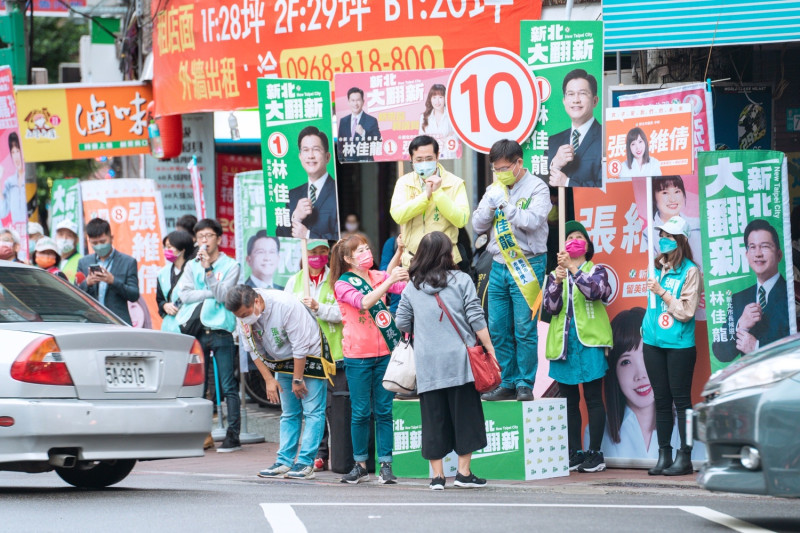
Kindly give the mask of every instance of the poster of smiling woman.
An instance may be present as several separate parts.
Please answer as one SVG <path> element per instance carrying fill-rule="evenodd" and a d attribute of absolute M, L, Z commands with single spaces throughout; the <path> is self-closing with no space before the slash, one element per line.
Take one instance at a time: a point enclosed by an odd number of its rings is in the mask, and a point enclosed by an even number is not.
<path fill-rule="evenodd" d="M 11 69 L 7 67 L 0 67 L 0 104 L 0 139 L 0 226 L 14 229 L 19 235 L 21 241 L 17 257 L 24 261 L 27 257 L 27 204 L 25 180 L 25 165 L 19 135 L 19 127 L 16 109 Z"/>

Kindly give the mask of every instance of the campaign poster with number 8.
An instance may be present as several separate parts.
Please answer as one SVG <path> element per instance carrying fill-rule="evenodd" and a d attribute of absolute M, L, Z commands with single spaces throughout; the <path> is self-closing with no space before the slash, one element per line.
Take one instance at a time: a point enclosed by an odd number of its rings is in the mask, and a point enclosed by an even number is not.
<path fill-rule="evenodd" d="M 517 54 L 501 48 L 483 48 L 468 54 L 455 67 L 448 81 L 447 96 L 447 107 L 451 122 L 458 136 L 468 145 L 476 151 L 487 153 L 496 141 L 506 138 L 521 143 L 530 136 L 538 119 L 540 107 L 540 96 L 534 75 Z"/>

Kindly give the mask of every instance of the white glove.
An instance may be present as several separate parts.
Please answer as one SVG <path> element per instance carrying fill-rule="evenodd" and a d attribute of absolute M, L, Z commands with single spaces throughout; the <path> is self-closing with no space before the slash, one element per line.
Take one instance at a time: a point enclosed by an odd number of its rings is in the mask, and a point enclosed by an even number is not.
<path fill-rule="evenodd" d="M 491 208 L 495 209 L 501 205 L 507 200 L 506 196 L 506 192 L 500 187 L 493 185 L 488 188 L 485 194 L 485 199 L 486 197 L 488 203 Z"/>

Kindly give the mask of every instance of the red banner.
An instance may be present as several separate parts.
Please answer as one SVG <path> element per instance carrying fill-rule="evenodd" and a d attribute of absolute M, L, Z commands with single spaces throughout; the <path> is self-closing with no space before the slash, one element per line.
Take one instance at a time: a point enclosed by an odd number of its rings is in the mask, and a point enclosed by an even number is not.
<path fill-rule="evenodd" d="M 336 73 L 436 69 L 452 67 L 469 52 L 482 47 L 495 46 L 515 51 L 519 46 L 518 30 L 512 31 L 521 21 L 541 18 L 542 0 L 501 4 L 484 0 L 387 0 L 379 3 L 363 0 L 173 0 L 167 4 L 152 2 L 155 22 L 153 85 L 158 115 L 251 108 L 257 107 L 256 78 L 275 77 L 333 80 Z"/>
<path fill-rule="evenodd" d="M 217 219 L 223 227 L 223 236 L 220 245 L 220 250 L 231 257 L 235 257 L 234 210 L 234 177 L 237 173 L 262 169 L 262 161 L 260 156 L 217 154 L 217 163 L 216 211 Z"/>

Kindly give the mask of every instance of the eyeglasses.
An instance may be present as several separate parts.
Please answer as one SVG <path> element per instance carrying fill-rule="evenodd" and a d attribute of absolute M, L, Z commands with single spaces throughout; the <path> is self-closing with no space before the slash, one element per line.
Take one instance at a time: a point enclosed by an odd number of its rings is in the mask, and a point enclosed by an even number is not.
<path fill-rule="evenodd" d="M 304 155 L 309 155 L 313 153 L 315 155 L 319 155 L 323 153 L 324 153 L 324 149 L 322 147 L 318 147 L 314 146 L 316 147 L 305 147 L 301 149 L 301 154 Z"/>
<path fill-rule="evenodd" d="M 432 162 L 436 161 L 436 157 L 434 156 L 428 156 L 423 158 L 421 157 L 414 158 L 412 161 L 413 163 Z"/>
<path fill-rule="evenodd" d="M 587 99 L 593 95 L 588 91 L 582 90 L 577 92 L 573 91 L 568 91 L 565 93 L 565 97 L 569 99 L 575 98 L 577 96 L 581 98 L 582 99 Z"/>
<path fill-rule="evenodd" d="M 205 241 L 217 237 L 217 234 L 213 232 L 208 232 L 210 233 L 200 233 L 196 234 L 196 237 L 197 241 Z"/>
<path fill-rule="evenodd" d="M 496 167 L 492 166 L 491 170 L 493 171 L 491 172 L 505 172 L 510 170 L 514 168 L 517 162 L 515 162 L 511 164 L 503 167 Z"/>

